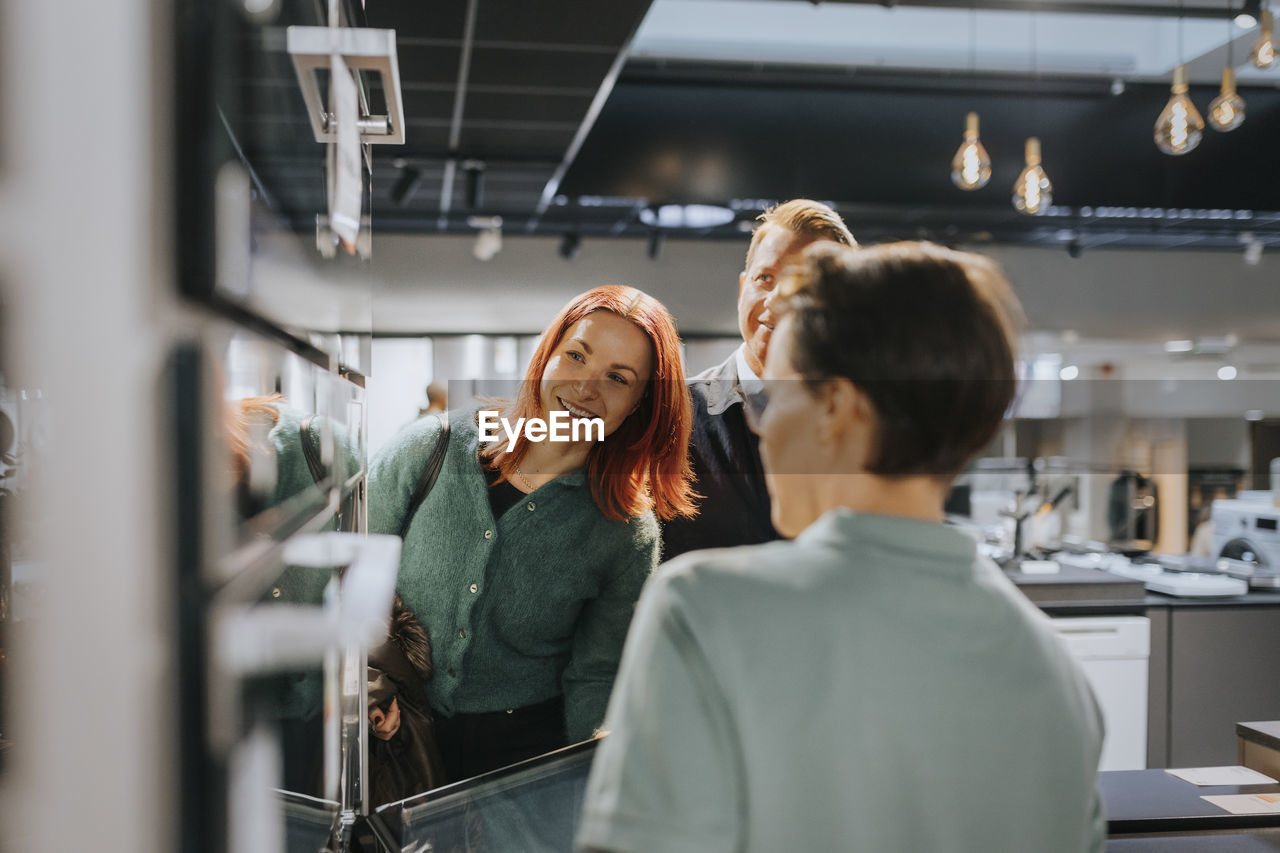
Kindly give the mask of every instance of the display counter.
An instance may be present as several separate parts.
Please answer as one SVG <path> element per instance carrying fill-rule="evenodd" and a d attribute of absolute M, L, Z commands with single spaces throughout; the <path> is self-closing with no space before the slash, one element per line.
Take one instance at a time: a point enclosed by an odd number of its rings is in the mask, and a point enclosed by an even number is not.
<path fill-rule="evenodd" d="M 1099 774 L 1099 785 L 1108 822 L 1108 851 L 1195 851 L 1231 853 L 1280 850 L 1280 815 L 1234 815 L 1205 800 L 1203 796 L 1242 794 L 1280 793 L 1280 785 L 1222 786 L 1197 786 L 1159 770 L 1103 772 Z"/>
<path fill-rule="evenodd" d="M 1233 815 L 1202 797 L 1247 794 L 1280 794 L 1280 784 L 1215 786 L 1197 786 L 1160 769 L 1149 770 L 1104 772 L 1099 774 L 1099 785 L 1107 818 L 1109 836 L 1159 833 L 1186 833 L 1208 831 L 1272 828 L 1280 829 L 1280 815 Z"/>
<path fill-rule="evenodd" d="M 505 769 L 379 808 L 369 821 L 385 850 L 446 850 L 473 853 L 569 853 L 580 816 L 587 778 L 596 743 L 592 740 Z M 1280 793 L 1280 784 L 1199 787 L 1159 770 L 1100 772 L 1098 780 L 1108 825 L 1107 851 L 1273 851 L 1280 848 L 1280 815 L 1233 815 L 1201 798 L 1205 795 Z"/>

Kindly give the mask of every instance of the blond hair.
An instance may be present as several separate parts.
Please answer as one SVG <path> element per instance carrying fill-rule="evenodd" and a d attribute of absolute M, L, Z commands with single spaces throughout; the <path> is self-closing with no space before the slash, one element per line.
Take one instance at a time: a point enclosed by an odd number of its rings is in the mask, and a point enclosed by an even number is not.
<path fill-rule="evenodd" d="M 795 199 L 772 207 L 756 217 L 760 223 L 753 232 L 744 269 L 750 268 L 752 257 L 756 247 L 771 227 L 782 227 L 797 234 L 830 241 L 857 249 L 857 241 L 836 211 L 827 204 L 809 199 Z"/>

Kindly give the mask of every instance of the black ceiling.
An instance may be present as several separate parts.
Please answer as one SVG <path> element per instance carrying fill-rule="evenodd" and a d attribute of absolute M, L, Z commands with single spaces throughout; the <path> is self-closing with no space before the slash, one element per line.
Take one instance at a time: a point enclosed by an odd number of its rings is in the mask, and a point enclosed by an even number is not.
<path fill-rule="evenodd" d="M 1280 235 L 1280 218 L 1264 212 L 1280 209 L 1280 177 L 1274 140 L 1280 139 L 1280 92 L 1271 87 L 1243 89 L 1249 117 L 1239 129 L 1225 135 L 1207 129 L 1200 147 L 1181 158 L 1160 154 L 1152 140 L 1153 123 L 1169 97 L 1167 85 L 1131 84 L 1114 96 L 1109 80 L 1056 78 L 1033 81 L 1011 77 L 892 73 L 858 73 L 633 63 L 628 66 L 562 186 L 564 196 L 641 197 L 652 203 L 711 203 L 755 210 L 753 201 L 805 196 L 831 200 L 876 238 L 919 236 L 922 229 L 935 238 L 964 239 L 988 233 L 1006 242 L 1054 241 L 1065 228 L 1147 245 L 1238 245 L 1238 231 Z M 1055 186 L 1054 206 L 1071 209 L 1050 217 L 1023 217 L 1010 207 L 1011 189 L 1024 164 L 1024 141 L 1029 135 L 1041 138 L 1045 168 Z M 949 163 L 960 141 L 966 112 L 981 115 L 982 139 L 993 160 L 993 176 L 986 188 L 973 192 L 958 190 L 949 180 Z M 1198 86 L 1190 94 L 1203 111 L 1217 91 Z"/>
<path fill-rule="evenodd" d="M 1241 231 L 1280 242 L 1280 185 L 1274 142 L 1280 138 L 1280 92 L 1272 87 L 1244 88 L 1249 118 L 1230 135 L 1207 130 L 1200 148 L 1180 158 L 1159 154 L 1152 141 L 1152 124 L 1169 96 L 1165 84 L 1132 84 L 1114 96 L 1107 80 L 839 69 L 822 70 L 730 64 L 633 61 L 621 66 L 619 58 L 651 0 L 516 2 L 460 0 L 426 3 L 399 0 L 352 13 L 367 26 L 395 28 L 406 119 L 406 146 L 374 146 L 370 205 L 378 232 L 470 232 L 470 215 L 501 215 L 508 233 L 647 234 L 638 216 L 644 206 L 689 201 L 731 206 L 747 222 L 768 202 L 805 195 L 834 202 L 864 240 L 922 237 L 952 241 L 1238 247 Z M 300 231 L 310 230 L 324 205 L 323 156 L 311 135 L 279 29 L 265 28 L 242 83 L 242 107 L 229 118 L 276 209 Z M 1012 211 L 1008 192 L 1022 166 L 1022 143 L 1031 134 L 1042 138 L 1045 168 L 1055 186 L 1053 215 L 1026 218 Z M 947 172 L 969 110 L 982 116 L 982 137 L 995 165 L 989 186 L 969 194 L 952 187 Z M 416 190 L 399 205 L 391 198 L 403 164 L 421 176 Z M 480 198 L 470 197 L 462 168 L 469 160 L 485 164 Z M 739 221 L 688 236 L 737 236 Z M 1203 113 L 1216 91 L 1195 87 L 1191 95 Z M 310 9 L 306 0 L 289 0 L 287 8 Z"/>
<path fill-rule="evenodd" d="M 471 161 L 484 163 L 482 194 L 484 212 L 502 211 L 526 218 L 535 215 L 544 194 L 551 196 L 593 115 L 592 106 L 602 89 L 607 90 L 621 64 L 620 55 L 649 7 L 650 0 L 613 0 L 606 4 L 585 0 L 521 3 L 492 0 L 397 1 L 369 3 L 366 10 L 347 4 L 358 24 L 395 30 L 406 132 L 405 146 L 371 146 L 374 160 L 371 206 L 383 229 L 434 230 L 440 222 L 464 228 L 467 215 L 479 212 L 470 205 L 463 166 Z M 289 59 L 283 51 L 283 28 L 291 23 L 315 24 L 317 16 L 307 0 L 288 0 L 284 14 L 271 26 L 251 31 L 238 119 L 231 121 L 263 185 L 281 213 L 301 231 L 314 227 L 314 214 L 325 207 L 323 163 L 309 129 Z M 402 206 L 389 201 L 402 166 L 415 170 L 421 179 Z M 380 80 L 374 75 L 366 82 L 375 112 L 383 101 Z"/>

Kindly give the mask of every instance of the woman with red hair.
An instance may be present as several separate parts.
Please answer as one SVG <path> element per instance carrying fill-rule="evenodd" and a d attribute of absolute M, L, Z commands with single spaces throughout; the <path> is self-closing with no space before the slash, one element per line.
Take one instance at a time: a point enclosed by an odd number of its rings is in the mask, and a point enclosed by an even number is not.
<path fill-rule="evenodd" d="M 430 636 L 432 673 L 425 685 L 449 779 L 465 778 L 590 737 L 602 721 L 634 603 L 660 556 L 658 521 L 695 513 L 687 449 L 692 416 L 673 318 L 659 302 L 634 288 L 606 285 L 573 298 L 545 330 L 516 398 L 473 411 L 450 412 L 443 468 L 418 508 L 410 507 L 423 472 L 444 431 L 439 416 L 410 423 L 374 460 L 369 475 L 369 531 L 404 535 L 398 592 Z M 551 432 L 520 427 L 536 420 L 553 426 Z M 507 428 L 484 428 L 503 420 Z"/>

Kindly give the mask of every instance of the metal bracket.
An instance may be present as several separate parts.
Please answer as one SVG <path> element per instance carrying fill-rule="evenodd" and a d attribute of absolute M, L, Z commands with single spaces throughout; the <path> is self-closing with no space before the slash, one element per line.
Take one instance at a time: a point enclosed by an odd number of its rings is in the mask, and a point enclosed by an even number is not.
<path fill-rule="evenodd" d="M 286 48 L 292 58 L 315 138 L 317 142 L 336 142 L 336 135 L 320 89 L 317 72 L 329 69 L 331 55 L 340 54 L 350 69 L 358 71 L 372 71 L 380 73 L 389 115 L 364 115 L 358 120 L 361 142 L 372 144 L 403 144 L 405 140 L 401 83 L 399 77 L 395 30 L 385 29 L 290 26 L 286 32 Z"/>

